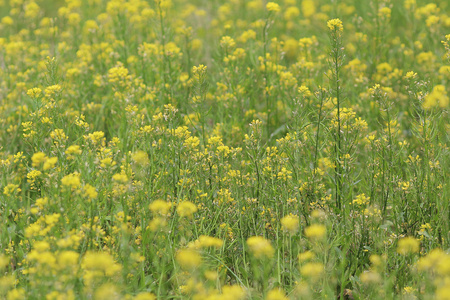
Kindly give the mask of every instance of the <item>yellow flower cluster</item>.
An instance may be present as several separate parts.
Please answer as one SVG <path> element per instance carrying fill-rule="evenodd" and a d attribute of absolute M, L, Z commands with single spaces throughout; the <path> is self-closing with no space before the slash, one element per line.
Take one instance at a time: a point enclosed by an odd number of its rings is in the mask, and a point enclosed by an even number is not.
<path fill-rule="evenodd" d="M 449 106 L 450 101 L 446 89 L 444 85 L 437 85 L 433 87 L 433 90 L 429 94 L 425 96 L 423 104 L 422 103 L 423 108 L 428 109 L 435 107 L 445 108 Z"/>
<path fill-rule="evenodd" d="M 412 253 L 418 253 L 419 251 L 420 246 L 420 242 L 416 239 L 412 237 L 406 237 L 404 238 L 403 238 L 398 241 L 397 252 L 400 254 L 404 255 Z"/>
<path fill-rule="evenodd" d="M 287 216 L 286 216 L 281 219 L 281 223 L 284 229 L 290 233 L 292 234 L 297 232 L 299 228 L 299 219 L 297 216 L 289 215 Z"/>
<path fill-rule="evenodd" d="M 343 25 L 342 21 L 339 19 L 332 19 L 327 22 L 327 27 L 332 31 L 337 31 L 342 32 L 344 28 Z"/>
<path fill-rule="evenodd" d="M 180 265 L 181 266 L 186 269 L 192 269 L 197 267 L 201 264 L 202 260 L 201 256 L 197 251 L 193 250 L 185 249 L 186 250 L 181 250 L 177 252 L 176 256 L 176 260 Z"/>
<path fill-rule="evenodd" d="M 280 7 L 277 3 L 273 2 L 268 2 L 266 5 L 266 9 L 270 12 L 278 12 L 280 11 Z"/>
<path fill-rule="evenodd" d="M 182 201 L 177 207 L 177 212 L 179 216 L 184 217 L 188 217 L 188 218 L 192 217 L 194 213 L 198 210 L 196 205 L 189 201 Z"/>
<path fill-rule="evenodd" d="M 275 252 L 275 251 L 270 242 L 266 239 L 260 236 L 254 236 L 247 239 L 247 244 L 251 253 L 253 254 L 255 258 L 261 259 L 268 258 L 272 258 Z"/>
<path fill-rule="evenodd" d="M 326 226 L 321 224 L 314 224 L 305 228 L 305 235 L 312 240 L 318 240 L 323 239 L 326 235 Z"/>
<path fill-rule="evenodd" d="M 446 299 L 450 292 L 448 221 L 449 118 L 450 20 L 448 0 L 419 1 L 415 0 L 396 1 L 256 0 L 173 1 L 169 0 L 0 0 L 0 293 L 0 299 L 246 299 L 401 298 Z"/>

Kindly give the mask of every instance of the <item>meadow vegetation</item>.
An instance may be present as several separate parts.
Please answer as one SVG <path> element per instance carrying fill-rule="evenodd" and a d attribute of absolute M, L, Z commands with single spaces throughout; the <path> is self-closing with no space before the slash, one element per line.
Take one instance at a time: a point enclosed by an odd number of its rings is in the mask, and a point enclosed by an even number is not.
<path fill-rule="evenodd" d="M 283 0 L 272 2 L 257 0 L 0 0 L 0 299 L 268 299 L 450 299 L 450 236 L 449 183 L 450 3 L 446 0 L 369 0 L 365 1 Z"/>

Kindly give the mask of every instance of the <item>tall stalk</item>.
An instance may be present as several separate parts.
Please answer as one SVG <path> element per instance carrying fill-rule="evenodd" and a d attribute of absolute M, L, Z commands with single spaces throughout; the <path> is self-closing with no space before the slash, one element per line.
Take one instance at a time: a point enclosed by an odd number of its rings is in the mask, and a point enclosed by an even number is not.
<path fill-rule="evenodd" d="M 335 19 L 328 21 L 327 25 L 330 30 L 331 49 L 330 54 L 330 61 L 332 76 L 332 81 L 331 85 L 333 90 L 336 103 L 336 120 L 337 124 L 334 139 L 335 165 L 335 183 L 336 205 L 339 212 L 342 210 L 342 190 L 343 186 L 342 177 L 342 168 L 341 164 L 342 148 L 341 115 L 340 117 L 342 102 L 341 95 L 340 74 L 341 68 L 343 64 L 344 54 L 342 43 L 343 23 L 338 19 Z"/>

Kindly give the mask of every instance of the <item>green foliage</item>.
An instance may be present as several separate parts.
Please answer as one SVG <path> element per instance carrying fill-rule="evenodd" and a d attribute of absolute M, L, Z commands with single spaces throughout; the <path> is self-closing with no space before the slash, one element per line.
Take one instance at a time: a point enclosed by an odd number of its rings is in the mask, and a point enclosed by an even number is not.
<path fill-rule="evenodd" d="M 446 1 L 333 1 L 287 0 L 277 2 L 233 0 L 222 1 L 152 0 L 68 0 L 64 1 L 0 0 L 0 299 L 322 299 L 448 298 L 450 277 L 450 224 L 448 171 L 450 167 L 449 154 L 450 6 Z"/>

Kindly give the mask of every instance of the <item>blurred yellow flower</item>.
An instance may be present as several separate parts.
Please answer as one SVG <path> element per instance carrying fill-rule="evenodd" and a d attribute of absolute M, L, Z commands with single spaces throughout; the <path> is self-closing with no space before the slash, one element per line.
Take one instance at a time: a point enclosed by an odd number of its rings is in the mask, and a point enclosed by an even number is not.
<path fill-rule="evenodd" d="M 419 251 L 420 246 L 420 242 L 416 239 L 413 237 L 406 237 L 399 240 L 398 243 L 397 249 L 397 253 L 404 255 L 412 253 L 418 253 Z"/>
<path fill-rule="evenodd" d="M 296 233 L 298 231 L 299 227 L 299 220 L 298 216 L 291 215 L 287 215 L 289 216 L 286 216 L 281 219 L 281 223 L 283 227 L 283 229 L 287 231 L 292 234 Z"/>
<path fill-rule="evenodd" d="M 44 162 L 47 160 L 47 156 L 42 152 L 38 152 L 34 154 L 33 155 L 31 159 L 32 161 L 32 166 L 34 167 L 38 167 Z"/>
<path fill-rule="evenodd" d="M 157 299 L 155 295 L 149 292 L 142 292 L 138 294 L 132 299 L 135 300 L 155 300 Z"/>
<path fill-rule="evenodd" d="M 197 251 L 188 249 L 183 249 L 185 250 L 179 250 L 176 255 L 176 260 L 181 267 L 185 269 L 192 269 L 196 268 L 201 265 L 202 259 L 200 255 Z"/>
<path fill-rule="evenodd" d="M 260 236 L 254 236 L 247 239 L 247 244 L 249 248 L 251 253 L 257 258 L 272 258 L 275 252 L 275 251 L 270 242 L 270 241 Z"/>
<path fill-rule="evenodd" d="M 72 189 L 76 189 L 77 188 L 81 185 L 80 174 L 78 173 L 73 173 L 63 177 L 61 180 L 61 184 Z"/>
<path fill-rule="evenodd" d="M 110 283 L 108 283 L 101 286 L 96 289 L 94 299 L 99 300 L 118 300 L 121 298 L 116 286 Z"/>
<path fill-rule="evenodd" d="M 150 202 L 149 208 L 153 213 L 163 215 L 167 215 L 171 207 L 171 204 L 172 203 L 161 200 L 156 200 L 151 203 Z"/>
<path fill-rule="evenodd" d="M 7 196 L 10 196 L 16 193 L 20 193 L 21 192 L 21 188 L 20 190 L 19 185 L 13 184 L 9 184 L 5 186 L 3 190 L 3 194 Z"/>
<path fill-rule="evenodd" d="M 138 151 L 134 153 L 133 152 L 132 157 L 133 161 L 138 165 L 144 167 L 148 165 L 150 161 L 148 157 L 148 154 L 144 151 Z"/>
<path fill-rule="evenodd" d="M 298 256 L 299 262 L 303 262 L 314 259 L 316 256 L 314 252 L 310 251 L 306 251 L 304 252 L 299 254 Z"/>
<path fill-rule="evenodd" d="M 220 299 L 227 300 L 238 300 L 245 299 L 246 293 L 244 289 L 241 286 L 237 285 L 227 285 L 222 287 L 222 298 Z"/>
<path fill-rule="evenodd" d="M 118 174 L 114 174 L 112 177 L 113 180 L 119 183 L 127 183 L 128 181 L 128 176 L 126 174 L 122 173 L 116 173 Z"/>
<path fill-rule="evenodd" d="M 268 2 L 266 6 L 266 9 L 269 11 L 278 12 L 280 11 L 280 7 L 277 3 L 273 2 Z"/>
<path fill-rule="evenodd" d="M 163 228 L 166 226 L 167 226 L 167 222 L 166 218 L 161 217 L 157 217 L 153 219 L 152 219 L 149 224 L 147 228 L 154 232 Z"/>
<path fill-rule="evenodd" d="M 449 105 L 450 99 L 446 91 L 446 89 L 444 85 L 436 85 L 435 87 L 434 85 L 432 92 L 425 96 L 425 98 L 423 104 L 422 103 L 423 108 L 428 109 L 438 106 L 442 108 L 446 108 Z"/>
<path fill-rule="evenodd" d="M 198 240 L 198 246 L 202 248 L 213 247 L 218 249 L 222 247 L 224 241 L 218 238 L 202 235 L 201 235 Z"/>
<path fill-rule="evenodd" d="M 82 268 L 85 272 L 92 271 L 99 271 L 101 275 L 112 276 L 114 275 L 122 269 L 122 266 L 114 261 L 113 257 L 109 254 L 104 252 L 98 252 L 88 251 L 85 255 L 82 260 L 82 265 L 81 263 Z"/>
<path fill-rule="evenodd" d="M 360 279 L 362 283 L 367 284 L 376 284 L 380 282 L 381 281 L 381 277 L 379 273 L 374 271 L 365 271 L 360 275 Z"/>
<path fill-rule="evenodd" d="M 198 210 L 196 205 L 189 201 L 183 201 L 178 205 L 177 210 L 178 215 L 182 217 L 192 217 L 193 214 Z"/>
<path fill-rule="evenodd" d="M 300 271 L 303 276 L 308 277 L 312 279 L 316 279 L 322 275 L 324 271 L 324 266 L 322 263 L 316 262 L 309 262 L 307 263 L 301 267 Z"/>
<path fill-rule="evenodd" d="M 280 289 L 276 288 L 277 289 L 273 289 L 267 293 L 266 300 L 287 300 L 290 298 L 287 298 L 284 291 Z"/>
<path fill-rule="evenodd" d="M 318 240 L 324 238 L 326 234 L 326 226 L 321 224 L 312 224 L 305 229 L 305 235 L 312 240 Z"/>

